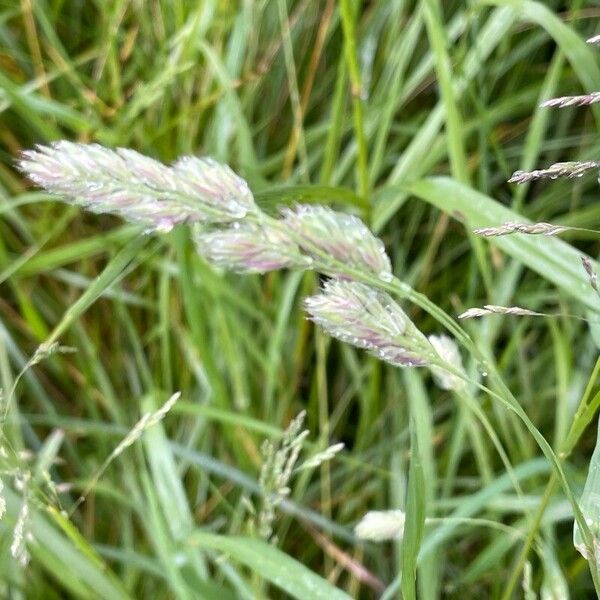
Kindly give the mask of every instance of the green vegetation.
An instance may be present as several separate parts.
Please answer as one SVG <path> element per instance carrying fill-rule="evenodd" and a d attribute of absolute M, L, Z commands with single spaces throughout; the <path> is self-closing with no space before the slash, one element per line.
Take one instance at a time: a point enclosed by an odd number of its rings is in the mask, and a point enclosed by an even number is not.
<path fill-rule="evenodd" d="M 593 278 L 598 254 L 597 169 L 576 178 L 508 184 L 512 171 L 599 158 L 600 108 L 539 108 L 545 98 L 600 91 L 600 52 L 583 41 L 599 30 L 600 9 L 582 2 L 394 0 L 134 1 L 0 0 L 0 387 L 3 391 L 0 475 L 6 512 L 0 521 L 0 587 L 3 595 L 46 598 L 395 598 L 579 598 L 593 597 L 600 574 L 573 546 L 573 520 L 579 520 L 578 547 L 600 543 L 596 488 L 594 423 L 600 402 L 600 305 Z M 442 390 L 426 369 L 396 368 L 330 337 L 307 320 L 301 299 L 318 292 L 320 277 L 316 272 L 282 271 L 243 276 L 213 268 L 198 255 L 187 226 L 150 236 L 117 218 L 83 212 L 30 185 L 14 166 L 21 151 L 59 139 L 132 148 L 168 164 L 185 154 L 212 156 L 245 177 L 264 213 L 277 216 L 277 207 L 314 202 L 359 215 L 384 242 L 397 280 L 361 281 L 392 293 L 421 332 L 456 336 L 470 385 Z M 360 541 L 353 530 L 367 512 L 392 510 L 396 525 L 405 535 L 392 541 Z M 530 220 L 565 225 L 561 238 L 521 234 L 482 239 L 471 230 Z M 521 306 L 546 316 L 498 314 L 456 323 L 446 318 L 483 305 Z"/>

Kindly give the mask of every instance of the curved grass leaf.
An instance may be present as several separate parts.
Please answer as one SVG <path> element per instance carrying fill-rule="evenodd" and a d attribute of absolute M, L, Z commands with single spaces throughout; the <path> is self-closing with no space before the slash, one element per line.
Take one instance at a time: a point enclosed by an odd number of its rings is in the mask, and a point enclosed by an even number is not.
<path fill-rule="evenodd" d="M 550 35 L 567 58 L 586 92 L 596 91 L 600 86 L 600 68 L 598 64 L 598 52 L 591 47 L 570 27 L 566 24 L 547 6 L 543 3 L 530 0 L 483 0 L 482 4 L 501 6 L 507 6 L 517 11 L 520 19 L 532 22 L 541 27 Z M 600 120 L 600 109 L 596 107 L 592 109 L 598 123 Z"/>
<path fill-rule="evenodd" d="M 407 600 L 416 600 L 416 575 L 417 559 L 422 539 L 426 514 L 426 501 L 425 482 L 422 458 L 416 432 L 416 420 L 414 414 L 411 418 L 411 454 L 409 472 L 406 514 L 406 523 L 402 547 L 402 573 L 401 586 L 403 598 Z"/>
<path fill-rule="evenodd" d="M 501 237 L 489 238 L 489 242 L 497 246 L 509 255 L 517 259 L 590 309 L 599 312 L 598 297 L 590 285 L 581 266 L 581 258 L 583 254 L 564 241 L 555 238 L 517 234 Z M 436 177 L 419 181 L 406 187 L 408 192 L 433 205 L 445 212 L 463 221 L 467 229 L 499 225 L 508 221 L 529 222 L 525 218 L 485 195 L 446 177 Z M 594 270 L 598 271 L 599 263 L 590 259 Z"/>
<path fill-rule="evenodd" d="M 279 205 L 289 205 L 295 202 L 325 204 L 339 203 L 354 206 L 361 209 L 368 208 L 368 203 L 366 199 L 356 194 L 352 190 L 342 187 L 315 185 L 297 185 L 295 186 L 283 186 L 266 189 L 255 194 L 255 200 L 264 210 L 271 210 L 275 208 Z"/>
<path fill-rule="evenodd" d="M 286 554 L 271 545 L 259 540 L 243 537 L 223 536 L 196 531 L 188 538 L 188 543 L 206 549 L 211 549 L 226 553 L 293 597 L 299 600 L 350 600 L 349 596 L 309 569 Z"/>

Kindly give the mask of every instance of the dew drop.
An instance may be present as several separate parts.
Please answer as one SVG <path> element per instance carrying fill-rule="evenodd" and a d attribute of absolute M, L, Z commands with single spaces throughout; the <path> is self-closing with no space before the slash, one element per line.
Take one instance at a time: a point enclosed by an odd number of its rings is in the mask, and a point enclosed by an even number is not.
<path fill-rule="evenodd" d="M 387 283 L 391 282 L 393 279 L 393 274 L 390 272 L 385 270 L 380 272 L 378 276 L 380 280 L 381 280 Z"/>

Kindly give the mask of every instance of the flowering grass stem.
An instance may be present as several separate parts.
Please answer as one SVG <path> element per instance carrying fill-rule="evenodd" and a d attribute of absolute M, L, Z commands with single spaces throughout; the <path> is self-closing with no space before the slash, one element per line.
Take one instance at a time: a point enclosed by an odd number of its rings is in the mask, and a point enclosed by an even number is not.
<path fill-rule="evenodd" d="M 598 575 L 593 548 L 593 537 L 570 487 L 559 459 L 504 382 L 492 361 L 488 360 L 463 328 L 442 309 L 392 274 L 390 264 L 382 244 L 360 221 L 328 209 L 298 207 L 295 211 L 283 210 L 283 219 L 274 218 L 261 212 L 244 182 L 227 167 L 214 162 L 192 157 L 181 160 L 174 164 L 175 182 L 171 178 L 171 172 L 135 153 L 103 151 L 97 147 L 83 149 L 84 157 L 95 157 L 101 166 L 112 166 L 108 183 L 102 183 L 98 190 L 92 190 L 92 198 L 80 197 L 81 190 L 79 157 L 73 158 L 73 147 L 56 144 L 49 149 L 40 147 L 36 152 L 26 154 L 21 166 L 38 183 L 53 191 L 71 195 L 71 202 L 89 207 L 99 192 L 100 211 L 114 212 L 133 222 L 142 221 L 148 230 L 162 231 L 180 222 L 219 223 L 240 222 L 240 227 L 249 227 L 241 245 L 236 247 L 242 262 L 237 264 L 248 269 L 267 270 L 280 265 L 269 260 L 254 262 L 256 255 L 249 251 L 248 244 L 255 243 L 264 250 L 265 238 L 259 236 L 254 241 L 248 232 L 258 234 L 266 228 L 272 232 L 269 241 L 282 239 L 287 250 L 295 245 L 302 250 L 299 256 L 310 257 L 310 268 L 333 278 L 330 286 L 367 286 L 351 290 L 359 290 L 360 301 L 375 302 L 376 314 L 387 317 L 387 306 L 391 306 L 397 315 L 403 312 L 381 292 L 408 300 L 426 311 L 448 331 L 473 357 L 482 376 L 488 376 L 496 391 L 478 381 L 473 381 L 460 369 L 442 358 L 416 328 L 414 335 L 402 336 L 402 332 L 390 333 L 410 353 L 415 352 L 415 359 L 399 362 L 392 360 L 392 364 L 437 367 L 461 379 L 466 379 L 514 412 L 525 425 L 552 466 L 572 507 L 584 544 L 590 556 L 590 564 L 595 585 Z M 157 207 L 149 200 L 146 204 L 151 207 L 140 217 L 138 212 L 130 210 L 131 202 L 122 202 L 127 193 L 127 181 L 122 172 L 123 158 L 133 160 L 134 184 L 146 184 L 149 177 L 152 184 L 179 190 L 183 184 L 185 202 L 166 194 Z M 364 326 L 369 312 L 365 311 L 358 321 L 341 326 L 330 327 L 331 314 L 321 321 L 330 334 L 372 351 L 389 361 L 388 354 L 382 354 L 391 330 L 386 330 L 384 337 L 361 338 L 350 333 L 356 325 Z M 50 156 L 57 169 L 63 168 L 64 181 L 45 165 Z M 183 205 L 184 217 L 178 211 L 165 226 L 164 214 L 174 215 L 171 204 L 179 211 Z M 199 186 L 200 201 L 193 205 L 194 187 Z M 223 260 L 223 266 L 236 267 L 235 260 Z M 84 168 L 93 173 L 93 164 L 84 161 Z M 404 315 L 408 328 L 415 327 Z M 196 213 L 185 213 L 192 205 Z M 353 284 L 335 282 L 349 279 Z M 372 332 L 362 329 L 369 337 Z"/>

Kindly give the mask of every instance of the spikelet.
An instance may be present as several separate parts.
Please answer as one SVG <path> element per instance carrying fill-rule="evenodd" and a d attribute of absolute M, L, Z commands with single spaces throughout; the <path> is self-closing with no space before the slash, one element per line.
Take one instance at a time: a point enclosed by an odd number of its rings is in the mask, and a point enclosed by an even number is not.
<path fill-rule="evenodd" d="M 424 336 L 414 325 L 398 304 L 386 293 L 381 292 L 361 283 L 343 280 L 333 279 L 326 282 L 320 294 L 305 299 L 304 306 L 311 319 L 333 337 L 367 350 L 376 357 L 396 366 L 425 366 L 432 354 L 427 351 L 431 347 Z"/>
<path fill-rule="evenodd" d="M 330 446 L 314 455 L 301 464 L 296 470 L 298 471 L 307 469 L 316 468 L 324 463 L 333 459 L 345 447 L 344 443 L 338 443 Z"/>
<path fill-rule="evenodd" d="M 375 236 L 361 220 L 354 216 L 334 211 L 330 208 L 318 205 L 300 205 L 292 209 L 283 209 L 284 223 L 293 231 L 302 250 L 314 258 L 330 257 L 353 268 L 370 272 L 384 279 L 391 279 L 391 265 L 382 241 Z"/>
<path fill-rule="evenodd" d="M 82 206 L 95 213 L 107 213 L 117 215 L 130 222 L 144 226 L 147 231 L 166 232 L 183 222 L 227 222 L 243 217 L 254 208 L 253 197 L 245 181 L 233 173 L 230 168 L 209 159 L 182 158 L 172 168 L 129 149 L 110 150 L 97 144 L 82 144 L 60 141 L 47 146 L 38 145 L 35 150 L 24 151 L 18 166 L 33 182 L 52 193 L 62 196 L 66 201 Z"/>
<path fill-rule="evenodd" d="M 255 208 L 254 199 L 246 181 L 234 173 L 229 166 L 220 163 L 210 158 L 200 158 L 193 156 L 185 156 L 176 161 L 172 168 L 179 189 L 193 197 L 203 198 L 205 203 L 225 211 L 232 218 L 243 218 L 247 213 Z"/>
<path fill-rule="evenodd" d="M 290 267 L 309 267 L 312 261 L 309 257 L 303 256 L 298 247 L 281 229 L 272 227 L 265 222 L 260 224 L 235 222 L 229 228 L 206 232 L 202 230 L 194 231 L 194 239 L 198 252 L 214 265 L 239 272 L 252 273 L 260 273 Z"/>
<path fill-rule="evenodd" d="M 582 254 L 581 259 L 582 265 L 588 277 L 589 282 L 591 287 L 597 292 L 599 291 L 598 284 L 597 274 L 594 269 L 590 260 L 587 256 L 583 255 Z"/>

